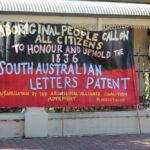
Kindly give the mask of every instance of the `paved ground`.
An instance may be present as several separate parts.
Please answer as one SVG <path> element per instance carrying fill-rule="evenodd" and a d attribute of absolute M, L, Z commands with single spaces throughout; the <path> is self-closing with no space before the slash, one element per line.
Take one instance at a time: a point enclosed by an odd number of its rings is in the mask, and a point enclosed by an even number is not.
<path fill-rule="evenodd" d="M 74 137 L 54 138 L 44 138 L 26 139 L 1 139 L 0 142 L 0 150 L 150 150 L 150 135 L 121 135 L 117 136 L 100 136 L 80 137 Z"/>

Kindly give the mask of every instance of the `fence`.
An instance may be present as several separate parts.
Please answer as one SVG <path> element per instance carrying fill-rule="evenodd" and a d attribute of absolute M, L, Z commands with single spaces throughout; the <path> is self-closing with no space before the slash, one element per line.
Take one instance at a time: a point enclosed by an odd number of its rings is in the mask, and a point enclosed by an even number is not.
<path fill-rule="evenodd" d="M 138 112 L 136 111 L 129 111 L 107 112 L 97 112 L 93 113 L 89 112 L 63 113 L 47 113 L 41 108 L 30 108 L 30 109 L 20 113 L 5 113 L 0 115 L 0 138 L 5 138 L 24 137 L 53 137 L 72 136 L 95 135 L 107 134 L 111 135 L 118 134 L 150 134 L 150 129 L 149 125 L 150 123 L 150 110 L 142 110 Z"/>

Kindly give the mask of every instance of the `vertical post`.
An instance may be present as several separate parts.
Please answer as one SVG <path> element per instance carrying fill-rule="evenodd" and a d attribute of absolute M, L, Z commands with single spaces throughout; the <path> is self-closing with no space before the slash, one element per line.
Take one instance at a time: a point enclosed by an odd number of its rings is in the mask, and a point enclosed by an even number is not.
<path fill-rule="evenodd" d="M 138 79 L 139 91 L 139 96 L 140 94 L 140 47 L 138 50 Z"/>
<path fill-rule="evenodd" d="M 25 137 L 31 138 L 34 137 L 47 137 L 48 135 L 48 116 L 43 107 L 39 108 L 35 107 L 30 107 L 32 108 L 27 108 L 25 112 Z"/>
<path fill-rule="evenodd" d="M 139 105 L 137 103 L 136 108 L 137 114 L 138 124 L 140 135 L 142 133 L 141 129 L 141 125 L 139 112 Z"/>
<path fill-rule="evenodd" d="M 149 89 L 148 87 L 149 91 L 148 90 L 149 94 L 148 92 L 149 95 L 148 98 L 148 102 L 150 98 L 150 63 L 149 61 L 148 69 L 149 81 Z"/>
<path fill-rule="evenodd" d="M 102 29 L 102 19 L 98 17 L 97 18 L 97 31 L 103 30 Z"/>
<path fill-rule="evenodd" d="M 144 76 L 145 72 L 145 63 L 143 61 L 143 87 L 142 85 L 143 91 L 143 96 L 142 105 L 144 105 L 145 99 L 145 80 Z"/>
<path fill-rule="evenodd" d="M 62 137 L 64 137 L 64 112 L 65 108 L 63 106 L 62 111 Z"/>
<path fill-rule="evenodd" d="M 140 94 L 140 88 L 141 90 L 140 85 L 140 47 L 138 50 L 138 78 L 139 92 L 139 96 Z M 141 135 L 141 126 L 139 112 L 139 106 L 137 103 L 136 107 L 137 115 L 139 130 L 139 131 Z"/>

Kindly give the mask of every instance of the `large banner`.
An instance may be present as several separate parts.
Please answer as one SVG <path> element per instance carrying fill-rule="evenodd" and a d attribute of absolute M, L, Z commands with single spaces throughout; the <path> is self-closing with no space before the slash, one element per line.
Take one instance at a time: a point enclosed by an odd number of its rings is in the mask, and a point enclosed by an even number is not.
<path fill-rule="evenodd" d="M 12 22 L 0 22 L 0 106 L 7 106 L 11 107 L 15 106 L 39 106 L 60 107 L 83 106 L 122 106 L 133 105 L 139 103 L 138 96 L 136 78 L 133 57 L 131 38 L 131 28 L 124 28 L 99 32 L 95 31 L 86 31 L 75 28 L 69 25 L 32 23 Z"/>

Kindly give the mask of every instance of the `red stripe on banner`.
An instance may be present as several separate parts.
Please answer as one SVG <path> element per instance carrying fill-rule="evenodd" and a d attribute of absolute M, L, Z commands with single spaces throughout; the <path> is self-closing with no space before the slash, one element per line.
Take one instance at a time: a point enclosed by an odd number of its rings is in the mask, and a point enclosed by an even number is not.
<path fill-rule="evenodd" d="M 124 70 L 120 69 L 116 69 L 112 70 L 102 71 L 101 75 L 97 75 L 87 74 L 85 75 L 81 74 L 57 76 L 54 74 L 50 76 L 41 74 L 35 75 L 36 74 L 30 75 L 26 74 L 24 75 L 18 74 L 20 75 L 7 75 L 5 74 L 0 76 L 0 107 L 13 107 L 20 106 L 18 107 L 31 106 L 35 106 L 42 107 L 40 106 L 55 107 L 66 107 L 89 106 L 126 106 L 138 104 L 139 102 L 137 87 L 135 72 L 135 70 L 130 68 Z M 81 70 L 82 68 L 78 69 Z"/>

